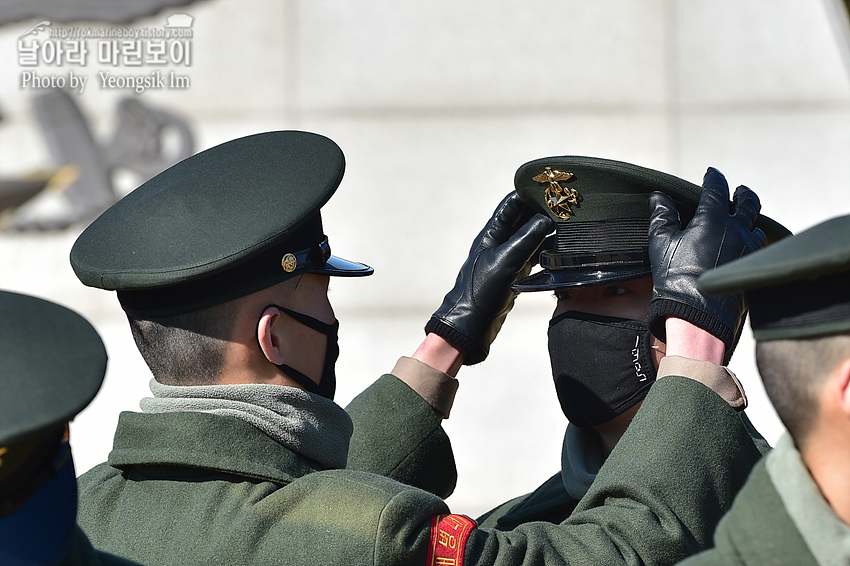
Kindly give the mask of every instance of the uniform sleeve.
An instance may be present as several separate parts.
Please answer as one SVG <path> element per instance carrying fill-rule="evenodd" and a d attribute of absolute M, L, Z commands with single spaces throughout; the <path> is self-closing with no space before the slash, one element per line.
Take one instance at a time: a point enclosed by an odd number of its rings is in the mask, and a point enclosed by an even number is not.
<path fill-rule="evenodd" d="M 737 411 L 743 411 L 747 405 L 747 399 L 742 385 L 733 372 L 726 367 L 709 362 L 697 360 L 680 356 L 664 356 L 659 364 L 657 379 L 661 379 L 670 375 L 683 376 L 698 381 L 715 392 Z"/>
<path fill-rule="evenodd" d="M 753 441 L 759 450 L 763 454 L 770 450 L 769 444 L 749 420 L 744 410 L 747 405 L 747 399 L 742 385 L 735 375 L 727 368 L 710 362 L 691 359 L 679 356 L 665 356 L 661 361 L 658 370 L 658 380 L 673 375 L 689 378 L 701 383 L 713 391 L 726 401 L 731 407 L 737 411 Z"/>
<path fill-rule="evenodd" d="M 429 552 L 427 566 L 452 562 L 455 566 L 491 564 L 501 566 L 542 564 L 553 565 L 670 565 L 711 546 L 712 533 L 761 455 L 740 415 L 716 393 L 698 381 L 673 374 L 654 384 L 632 423 L 599 472 L 593 485 L 568 519 L 559 524 L 532 521 L 507 532 L 475 527 L 458 515 L 433 518 L 431 527 L 420 526 L 429 533 L 428 548 L 455 553 L 462 542 L 462 552 L 453 558 Z M 360 431 L 354 465 L 365 465 L 410 484 L 428 483 L 422 462 L 412 455 L 435 453 L 424 448 L 430 436 L 438 437 L 439 421 L 430 406 L 417 394 L 391 375 L 384 375 L 349 406 L 357 427 L 364 423 L 369 429 Z M 400 426 L 412 421 L 420 425 Z"/>
<path fill-rule="evenodd" d="M 365 471 L 381 475 L 430 492 L 443 498 L 448 497 L 454 490 L 457 478 L 457 470 L 450 441 L 432 407 L 417 392 L 392 374 L 386 374 L 357 396 L 346 408 L 354 423 L 354 430 L 349 448 L 348 469 Z"/>
<path fill-rule="evenodd" d="M 710 546 L 713 533 L 721 516 L 726 512 L 760 455 L 742 421 L 729 405 L 704 385 L 686 378 L 671 376 L 654 384 L 631 425 L 599 472 L 596 480 L 571 516 L 561 524 L 527 523 L 511 531 L 494 531 L 478 528 L 472 530 L 466 542 L 463 565 L 493 564 L 497 566 L 543 564 L 552 565 L 670 565 Z"/>

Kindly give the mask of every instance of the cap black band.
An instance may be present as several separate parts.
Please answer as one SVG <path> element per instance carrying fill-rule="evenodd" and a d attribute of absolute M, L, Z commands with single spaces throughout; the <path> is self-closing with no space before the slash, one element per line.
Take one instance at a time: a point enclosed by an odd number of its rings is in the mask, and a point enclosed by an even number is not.
<path fill-rule="evenodd" d="M 593 222 L 558 223 L 556 228 L 557 240 L 557 249 L 566 253 L 585 254 L 593 254 L 605 251 L 637 249 L 649 246 L 649 218 L 622 218 Z"/>
<path fill-rule="evenodd" d="M 574 268 L 604 268 L 611 265 L 620 268 L 631 266 L 650 266 L 648 249 L 638 249 L 640 250 L 603 252 L 596 254 L 563 254 L 547 251 L 542 252 L 540 258 L 540 265 L 545 269 L 556 270 Z"/>
<path fill-rule="evenodd" d="M 617 271 L 633 267 L 649 268 L 648 239 L 648 219 L 640 218 L 626 218 L 595 222 L 560 223 L 556 228 L 556 248 L 552 250 L 544 250 L 540 256 L 540 265 L 545 270 L 590 269 L 606 272 L 608 267 Z"/>
<path fill-rule="evenodd" d="M 840 332 L 850 330 L 850 273 L 845 272 L 776 287 L 757 289 L 744 292 L 749 306 L 754 337 L 758 340 L 771 340 L 807 337 Z"/>

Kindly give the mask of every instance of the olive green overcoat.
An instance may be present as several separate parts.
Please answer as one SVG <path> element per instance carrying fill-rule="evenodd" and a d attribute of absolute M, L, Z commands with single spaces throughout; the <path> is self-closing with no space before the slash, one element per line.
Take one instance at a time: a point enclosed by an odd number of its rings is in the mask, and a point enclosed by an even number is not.
<path fill-rule="evenodd" d="M 433 412 L 420 396 L 385 376 L 346 408 L 356 424 L 350 445 L 348 467 L 378 473 L 428 490 L 444 498 L 450 496 L 456 484 L 457 474 L 450 443 Z M 477 525 L 502 530 L 511 530 L 524 523 L 539 521 L 560 523 L 567 519 L 577 507 L 579 500 L 568 494 L 560 470 L 531 493 L 522 495 L 501 504 L 476 519 Z M 771 447 L 752 425 L 744 412 L 739 412 L 742 423 L 761 454 L 766 453 Z"/>
<path fill-rule="evenodd" d="M 730 511 L 721 521 L 715 534 L 714 548 L 686 560 L 681 566 L 760 566 L 765 565 L 818 566 L 817 562 L 784 506 L 780 496 L 769 476 L 763 460 L 757 464 Z"/>
<path fill-rule="evenodd" d="M 529 522 L 509 531 L 473 527 L 461 540 L 445 536 L 440 528 L 431 533 L 431 519 L 448 511 L 444 502 L 431 493 L 367 471 L 325 470 L 238 419 L 202 413 L 122 414 L 109 460 L 80 477 L 80 523 L 95 546 L 151 566 L 164 565 L 354 564 L 365 565 L 426 564 L 430 549 L 440 544 L 463 549 L 454 565 L 492 564 L 497 566 L 544 564 L 667 565 L 707 547 L 716 525 L 760 455 L 738 415 L 715 392 L 692 380 L 673 376 L 655 383 L 628 431 L 602 467 L 592 488 L 563 523 Z M 404 411 L 418 396 L 394 376 L 386 375 L 363 394 L 353 408 L 356 426 L 369 426 L 369 417 L 359 422 L 357 404 L 394 400 L 395 406 L 383 405 L 386 411 Z M 396 461 L 386 455 L 376 460 L 400 479 L 410 471 L 421 480 L 429 466 L 411 465 L 419 457 L 416 445 L 394 451 Z M 433 428 L 420 443 L 427 446 L 439 433 Z M 433 466 L 432 475 L 446 476 L 443 466 Z"/>

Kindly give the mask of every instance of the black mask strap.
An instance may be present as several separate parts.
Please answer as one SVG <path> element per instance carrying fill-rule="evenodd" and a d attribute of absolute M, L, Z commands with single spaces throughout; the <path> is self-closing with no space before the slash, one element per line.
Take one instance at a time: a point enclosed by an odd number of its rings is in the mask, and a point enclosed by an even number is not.
<path fill-rule="evenodd" d="M 276 308 L 300 323 L 310 328 L 328 336 L 335 335 L 339 327 L 339 322 L 337 321 L 331 324 L 325 323 L 311 316 L 276 305 L 272 304 L 267 306 L 264 310 L 270 307 Z"/>
<path fill-rule="evenodd" d="M 271 307 L 278 309 L 300 323 L 310 328 L 328 336 L 328 351 L 335 347 L 339 326 L 339 321 L 329 324 L 308 315 L 274 304 L 270 304 L 265 307 L 263 311 Z M 333 393 L 304 374 L 287 364 L 274 364 L 306 390 L 312 393 L 333 399 Z M 322 377 L 323 383 L 327 378 L 329 382 L 333 378 L 328 378 L 326 369 Z M 326 368 L 328 355 L 326 353 Z M 338 352 L 333 357 L 334 361 Z"/>

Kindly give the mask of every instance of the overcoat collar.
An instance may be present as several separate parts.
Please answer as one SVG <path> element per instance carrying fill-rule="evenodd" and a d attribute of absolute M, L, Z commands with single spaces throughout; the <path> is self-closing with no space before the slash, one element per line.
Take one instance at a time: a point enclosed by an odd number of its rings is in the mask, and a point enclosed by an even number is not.
<path fill-rule="evenodd" d="M 255 427 L 237 418 L 197 412 L 181 412 L 158 414 L 124 412 L 120 415 L 113 448 L 107 460 L 110 465 L 122 470 L 140 466 L 157 466 L 199 468 L 284 485 L 306 474 L 324 469 L 320 464 L 304 457 L 280 444 Z"/>

